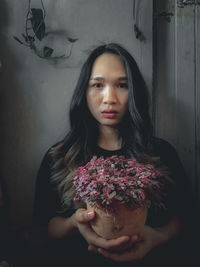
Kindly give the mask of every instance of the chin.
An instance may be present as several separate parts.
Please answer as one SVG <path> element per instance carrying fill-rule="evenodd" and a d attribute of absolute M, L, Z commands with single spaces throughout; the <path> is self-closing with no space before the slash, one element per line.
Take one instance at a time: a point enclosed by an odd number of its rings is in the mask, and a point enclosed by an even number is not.
<path fill-rule="evenodd" d="M 112 121 L 113 122 L 109 121 L 111 122 L 107 122 L 103 121 L 105 122 L 99 122 L 100 125 L 104 126 L 108 126 L 117 127 L 119 124 L 119 122 L 114 121 L 116 122 Z"/>

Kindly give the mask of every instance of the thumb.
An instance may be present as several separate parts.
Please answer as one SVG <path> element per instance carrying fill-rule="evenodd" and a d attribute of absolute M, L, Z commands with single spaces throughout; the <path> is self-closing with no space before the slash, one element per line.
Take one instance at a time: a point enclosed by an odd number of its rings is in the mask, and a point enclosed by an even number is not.
<path fill-rule="evenodd" d="M 94 210 L 86 210 L 78 212 L 77 216 L 78 214 L 77 218 L 80 223 L 85 223 L 91 221 L 93 218 L 94 220 L 95 214 Z"/>

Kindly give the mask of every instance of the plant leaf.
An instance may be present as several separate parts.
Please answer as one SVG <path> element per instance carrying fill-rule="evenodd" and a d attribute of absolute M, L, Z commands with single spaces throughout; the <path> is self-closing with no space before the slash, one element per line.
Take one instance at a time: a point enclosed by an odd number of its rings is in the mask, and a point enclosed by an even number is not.
<path fill-rule="evenodd" d="M 55 49 L 53 49 L 49 47 L 46 47 L 46 45 L 43 49 L 43 54 L 45 58 L 49 58 L 52 54 L 54 50 Z"/>
<path fill-rule="evenodd" d="M 44 38 L 45 34 L 45 28 L 44 17 L 42 9 L 35 8 L 31 8 L 32 15 L 31 22 L 33 30 L 36 36 L 40 41 Z"/>

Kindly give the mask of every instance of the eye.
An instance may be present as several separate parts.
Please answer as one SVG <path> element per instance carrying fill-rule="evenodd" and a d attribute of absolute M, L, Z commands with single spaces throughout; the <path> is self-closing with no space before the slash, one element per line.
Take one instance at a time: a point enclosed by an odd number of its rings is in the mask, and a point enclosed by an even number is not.
<path fill-rule="evenodd" d="M 119 88 L 128 88 L 128 84 L 126 83 L 120 83 L 116 86 Z"/>
<path fill-rule="evenodd" d="M 91 87 L 98 88 L 102 88 L 103 86 L 103 84 L 101 83 L 95 83 L 91 85 Z"/>

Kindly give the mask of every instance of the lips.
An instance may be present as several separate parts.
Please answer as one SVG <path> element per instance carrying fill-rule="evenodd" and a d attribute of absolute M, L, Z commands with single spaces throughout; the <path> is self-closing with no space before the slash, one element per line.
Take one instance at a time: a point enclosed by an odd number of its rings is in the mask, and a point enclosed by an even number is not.
<path fill-rule="evenodd" d="M 105 118 L 113 118 L 117 115 L 117 111 L 113 110 L 104 110 L 102 113 Z"/>

